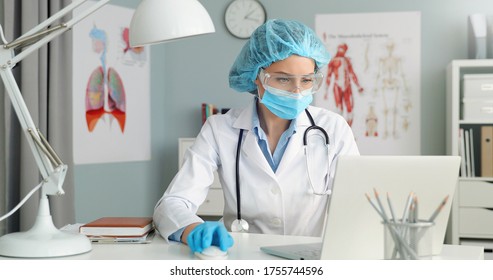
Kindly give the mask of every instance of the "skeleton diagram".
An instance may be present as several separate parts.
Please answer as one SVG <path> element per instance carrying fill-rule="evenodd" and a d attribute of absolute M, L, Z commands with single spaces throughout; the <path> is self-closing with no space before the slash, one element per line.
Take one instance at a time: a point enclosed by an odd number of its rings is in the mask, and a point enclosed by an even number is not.
<path fill-rule="evenodd" d="M 371 104 L 365 120 L 366 124 L 366 129 L 365 136 L 370 137 L 377 137 L 378 135 L 378 118 L 375 112 L 373 104 L 372 106 Z"/>
<path fill-rule="evenodd" d="M 362 93 L 364 89 L 359 84 L 356 74 L 355 74 L 349 57 L 346 57 L 346 53 L 348 48 L 347 44 L 343 43 L 338 46 L 336 56 L 329 62 L 326 82 L 327 86 L 324 98 L 326 101 L 328 98 L 329 87 L 333 76 L 334 78 L 333 91 L 336 106 L 339 114 L 343 115 L 345 106 L 346 112 L 346 120 L 351 127 L 353 120 L 353 99 L 351 81 L 358 87 L 358 91 Z"/>
<path fill-rule="evenodd" d="M 393 53 L 395 46 L 393 42 L 389 42 L 386 46 L 388 55 L 380 58 L 379 61 L 375 92 L 377 94 L 380 90 L 382 95 L 384 108 L 384 127 L 383 138 L 388 138 L 390 133 L 394 138 L 398 138 L 397 122 L 398 114 L 398 103 L 401 97 L 400 94 L 402 93 L 407 97 L 408 93 L 406 80 L 402 68 L 402 63 L 401 58 L 393 55 Z M 406 98 L 404 108 L 406 112 L 410 110 L 411 106 L 409 99 Z M 403 126 L 405 130 L 409 124 L 406 117 L 404 116 L 404 122 Z"/>

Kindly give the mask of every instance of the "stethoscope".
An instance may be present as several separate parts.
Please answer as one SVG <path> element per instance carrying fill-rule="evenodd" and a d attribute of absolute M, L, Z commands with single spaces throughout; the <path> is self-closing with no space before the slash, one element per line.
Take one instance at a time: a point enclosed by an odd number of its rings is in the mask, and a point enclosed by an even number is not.
<path fill-rule="evenodd" d="M 236 164 L 235 168 L 236 178 L 236 190 L 237 212 L 237 219 L 232 222 L 231 227 L 231 231 L 236 232 L 247 232 L 249 229 L 249 225 L 246 220 L 242 219 L 241 212 L 241 203 L 240 182 L 239 177 L 240 179 L 239 161 L 244 129 L 240 129 L 237 146 L 236 153 Z M 328 155 L 328 148 L 330 143 L 328 135 L 326 131 L 321 127 L 316 125 L 311 115 L 307 109 L 304 110 L 309 119 L 311 124 L 305 131 L 303 135 L 303 143 L 305 152 L 305 156 L 307 163 L 307 170 L 308 168 L 308 163 L 307 150 L 308 144 L 307 137 L 308 133 L 312 130 L 316 130 L 320 131 L 323 135 Z M 323 192 L 316 192 L 311 180 L 310 176 L 308 173 L 309 182 L 313 191 L 314 195 L 327 195 L 331 192 L 327 190 L 327 183 L 326 186 L 326 190 Z"/>

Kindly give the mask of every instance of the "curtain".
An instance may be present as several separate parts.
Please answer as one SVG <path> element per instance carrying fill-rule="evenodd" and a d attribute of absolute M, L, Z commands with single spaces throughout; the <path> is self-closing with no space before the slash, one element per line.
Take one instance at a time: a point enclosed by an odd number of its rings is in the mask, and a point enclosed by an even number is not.
<path fill-rule="evenodd" d="M 14 73 L 18 85 L 35 124 L 47 138 L 64 163 L 68 165 L 68 172 L 63 187 L 66 195 L 58 197 L 50 197 L 51 212 L 56 227 L 75 222 L 72 138 L 72 116 L 71 112 L 72 100 L 71 86 L 72 52 L 72 40 L 70 31 L 60 36 L 27 57 L 14 67 Z M 40 183 L 39 171 L 26 139 L 25 133 L 21 131 L 17 116 L 11 106 L 9 99 L 2 86 L 0 114 L 2 121 L 0 125 L 0 193 L 2 199 L 0 203 L 1 214 L 5 213 L 17 205 L 31 189 Z M 72 2 L 68 0 L 5 0 L 3 10 L 3 28 L 7 41 L 12 41 Z M 33 195 L 19 211 L 0 224 L 0 234 L 30 229 L 34 222 L 38 208 L 39 196 Z"/>

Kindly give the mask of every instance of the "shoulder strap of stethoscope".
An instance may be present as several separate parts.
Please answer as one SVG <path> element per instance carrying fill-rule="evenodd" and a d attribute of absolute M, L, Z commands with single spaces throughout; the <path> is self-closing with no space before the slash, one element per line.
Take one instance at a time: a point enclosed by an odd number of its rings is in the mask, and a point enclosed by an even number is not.
<path fill-rule="evenodd" d="M 308 109 L 305 109 L 305 112 L 310 121 L 312 127 L 313 126 L 315 125 L 313 118 L 309 112 Z"/>
<path fill-rule="evenodd" d="M 239 137 L 237 143 L 236 162 L 236 186 L 237 206 L 237 216 L 238 220 L 241 220 L 241 204 L 240 189 L 239 170 L 239 160 L 240 156 L 241 146 L 243 135 L 243 129 L 240 129 Z"/>
<path fill-rule="evenodd" d="M 305 109 L 305 112 L 309 119 L 311 123 L 311 126 L 306 129 L 303 136 L 303 143 L 306 147 L 307 143 L 307 136 L 309 131 L 315 129 L 321 131 L 324 135 L 326 145 L 329 145 L 329 138 L 327 132 L 322 128 L 316 125 L 313 119 L 313 118 L 309 112 L 308 109 Z"/>

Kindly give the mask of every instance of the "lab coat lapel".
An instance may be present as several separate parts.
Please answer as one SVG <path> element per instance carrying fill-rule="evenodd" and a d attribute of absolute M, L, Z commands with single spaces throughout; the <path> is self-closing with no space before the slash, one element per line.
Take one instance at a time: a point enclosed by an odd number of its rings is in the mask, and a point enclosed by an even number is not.
<path fill-rule="evenodd" d="M 248 105 L 240 114 L 235 122 L 234 121 L 233 127 L 240 129 L 244 129 L 244 137 L 242 143 L 241 156 L 246 156 L 249 160 L 254 162 L 259 168 L 259 172 L 263 171 L 271 177 L 275 179 L 275 175 L 272 169 L 265 158 L 258 144 L 257 139 L 255 135 L 251 130 L 253 125 L 252 123 L 253 115 L 255 109 L 256 103 L 254 98 L 249 107 Z"/>
<path fill-rule="evenodd" d="M 242 151 L 249 161 L 253 161 L 256 165 L 260 167 L 260 170 L 264 171 L 271 177 L 275 178 L 275 175 L 271 167 L 268 163 L 258 144 L 256 137 L 252 131 L 248 131 L 248 132 L 244 140 L 244 146 L 242 147 Z"/>

